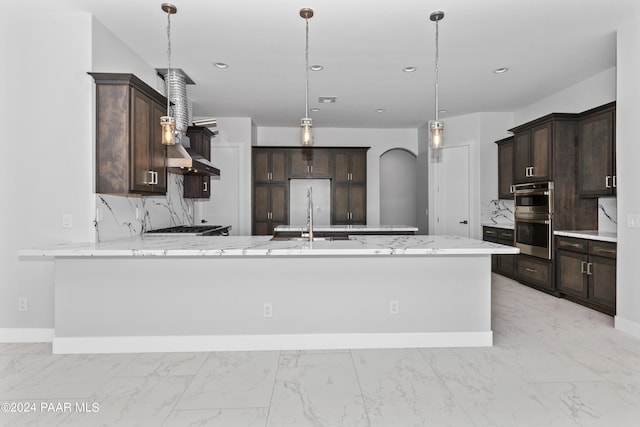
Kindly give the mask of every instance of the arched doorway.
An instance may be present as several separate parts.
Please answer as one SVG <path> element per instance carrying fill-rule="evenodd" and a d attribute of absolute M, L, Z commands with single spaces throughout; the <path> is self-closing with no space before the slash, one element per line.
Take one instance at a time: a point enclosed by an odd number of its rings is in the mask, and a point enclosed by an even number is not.
<path fill-rule="evenodd" d="M 416 180 L 417 160 L 416 155 L 405 149 L 395 148 L 384 152 L 380 157 L 380 225 L 402 225 L 417 226 L 417 184 Z"/>

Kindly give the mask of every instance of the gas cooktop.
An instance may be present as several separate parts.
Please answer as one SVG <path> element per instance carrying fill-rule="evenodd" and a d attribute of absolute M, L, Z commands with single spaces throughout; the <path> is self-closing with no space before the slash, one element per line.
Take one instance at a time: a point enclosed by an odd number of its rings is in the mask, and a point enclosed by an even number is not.
<path fill-rule="evenodd" d="M 153 230 L 149 230 L 144 234 L 163 235 L 174 235 L 178 234 L 182 235 L 205 236 L 229 236 L 230 225 L 225 226 L 221 225 L 182 225 L 180 226 L 176 226 Z"/>

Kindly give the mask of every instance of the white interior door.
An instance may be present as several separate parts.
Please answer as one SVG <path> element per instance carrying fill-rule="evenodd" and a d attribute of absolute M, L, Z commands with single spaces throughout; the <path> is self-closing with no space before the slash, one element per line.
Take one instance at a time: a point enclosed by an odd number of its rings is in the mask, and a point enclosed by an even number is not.
<path fill-rule="evenodd" d="M 436 234 L 451 235 L 470 237 L 469 182 L 469 145 L 462 146 L 444 147 L 439 151 L 440 160 L 437 164 L 436 183 L 435 187 L 436 215 L 435 222 Z"/>

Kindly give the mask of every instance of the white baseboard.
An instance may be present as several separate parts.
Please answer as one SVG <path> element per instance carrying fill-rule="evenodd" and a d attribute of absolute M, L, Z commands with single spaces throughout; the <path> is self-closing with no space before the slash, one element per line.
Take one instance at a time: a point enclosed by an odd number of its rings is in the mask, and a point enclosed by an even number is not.
<path fill-rule="evenodd" d="M 51 328 L 0 328 L 0 343 L 24 343 L 47 342 L 52 342 L 55 335 L 55 329 Z"/>
<path fill-rule="evenodd" d="M 640 337 L 640 324 L 621 317 L 616 315 L 614 319 L 614 324 L 615 328 L 622 331 L 637 337 Z"/>
<path fill-rule="evenodd" d="M 230 335 L 208 336 L 128 336 L 106 337 L 56 337 L 53 341 L 53 354 L 122 353 L 238 351 L 294 350 L 351 349 L 384 348 L 470 347 L 488 347 L 493 345 L 493 331 L 481 332 L 408 333 L 391 333 L 369 334 L 364 333 L 344 334 L 302 334 L 280 335 Z"/>

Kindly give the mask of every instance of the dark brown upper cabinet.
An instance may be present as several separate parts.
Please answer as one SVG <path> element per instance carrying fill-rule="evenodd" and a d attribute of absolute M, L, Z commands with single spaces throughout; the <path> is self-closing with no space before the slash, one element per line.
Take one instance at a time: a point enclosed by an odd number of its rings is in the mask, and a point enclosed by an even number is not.
<path fill-rule="evenodd" d="M 513 173 L 513 168 L 514 164 L 513 157 L 514 137 L 509 137 L 495 142 L 498 146 L 498 199 L 513 199 L 513 186 L 514 182 Z"/>
<path fill-rule="evenodd" d="M 125 195 L 130 194 L 166 194 L 167 187 L 166 148 L 161 141 L 160 117 L 164 115 L 166 110 L 166 98 L 132 74 L 118 73 L 88 73 L 94 77 L 96 85 L 96 193 Z"/>
<path fill-rule="evenodd" d="M 362 183 L 366 182 L 367 149 L 347 149 L 343 150 L 334 150 L 334 178 L 335 182 L 348 183 Z"/>
<path fill-rule="evenodd" d="M 302 148 L 298 149 L 291 149 L 289 152 L 289 178 L 331 178 L 331 150 L 323 148 Z"/>
<path fill-rule="evenodd" d="M 185 173 L 183 182 L 184 188 L 183 198 L 188 198 L 207 199 L 211 197 L 211 176 L 197 173 Z M 189 126 L 186 133 L 189 138 L 192 151 L 202 156 L 209 161 L 211 160 L 211 138 L 215 135 L 212 131 L 205 127 Z"/>
<path fill-rule="evenodd" d="M 281 149 L 253 149 L 253 181 L 259 183 L 285 183 L 287 174 L 286 166 L 286 151 Z"/>
<path fill-rule="evenodd" d="M 594 197 L 615 195 L 617 186 L 615 148 L 616 103 L 613 102 L 585 112 L 581 114 L 579 122 L 578 153 L 578 176 L 579 194 L 583 197 Z"/>

